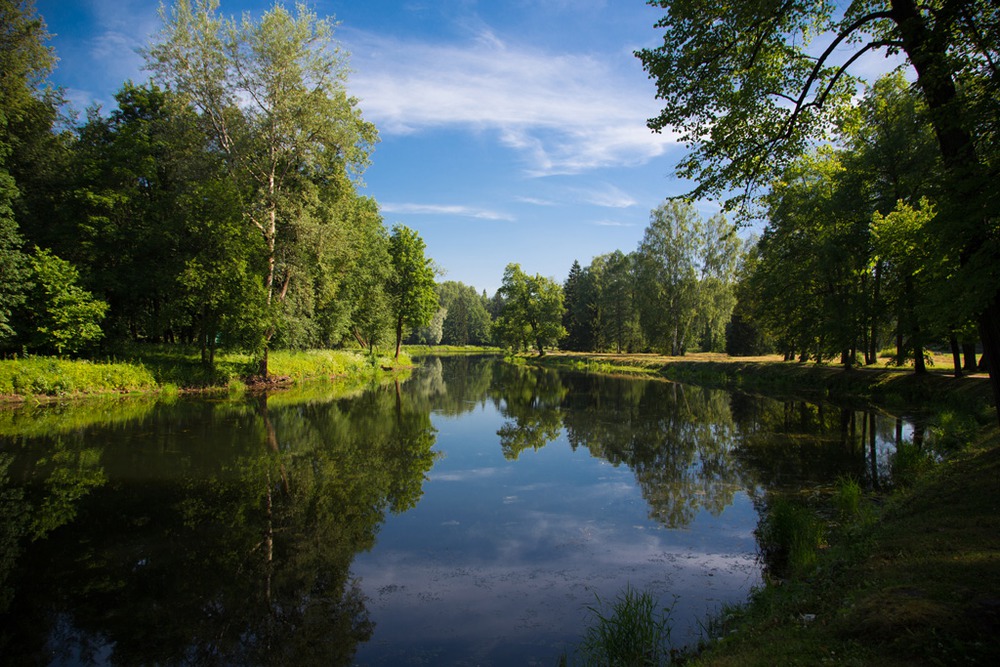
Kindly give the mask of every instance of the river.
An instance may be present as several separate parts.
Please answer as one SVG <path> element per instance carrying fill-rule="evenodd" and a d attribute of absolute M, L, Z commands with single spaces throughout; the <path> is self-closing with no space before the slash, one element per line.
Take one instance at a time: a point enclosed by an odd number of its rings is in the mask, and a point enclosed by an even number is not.
<path fill-rule="evenodd" d="M 803 487 L 821 489 L 846 475 L 871 488 L 886 483 L 889 454 L 912 427 L 886 414 L 794 400 L 780 401 L 647 379 L 623 379 L 528 368 L 488 357 L 428 358 L 401 384 L 357 389 L 321 382 L 265 396 L 129 398 L 0 409 L 0 653 L 4 664 L 57 665 L 459 665 L 556 664 L 562 654 L 570 658 L 593 612 L 630 587 L 651 592 L 670 611 L 676 645 L 697 641 L 709 616 L 744 599 L 763 579 L 753 530 L 770 493 Z"/>

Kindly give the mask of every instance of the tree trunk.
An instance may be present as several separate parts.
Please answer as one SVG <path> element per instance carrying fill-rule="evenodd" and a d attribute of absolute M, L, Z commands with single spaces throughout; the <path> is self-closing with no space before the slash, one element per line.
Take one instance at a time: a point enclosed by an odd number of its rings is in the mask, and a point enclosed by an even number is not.
<path fill-rule="evenodd" d="M 975 145 L 967 129 L 963 127 L 952 66 L 947 52 L 948 42 L 931 32 L 914 0 L 890 0 L 892 18 L 899 28 L 903 48 L 917 74 L 917 83 L 925 99 L 951 187 L 952 215 L 957 215 L 960 223 L 965 222 L 964 239 L 959 257 L 961 266 L 965 266 L 985 247 L 988 236 L 990 213 L 980 206 L 982 188 L 991 182 L 984 166 L 976 153 Z M 976 315 L 989 372 L 997 417 L 1000 422 L 1000 286 L 994 286 L 994 291 L 986 306 Z M 997 265 L 1000 261 L 993 249 L 992 256 L 978 259 L 981 266 Z"/>
<path fill-rule="evenodd" d="M 398 361 L 401 351 L 401 346 L 403 326 L 403 322 L 402 317 L 397 318 L 396 331 L 396 337 L 395 354 L 394 358 Z"/>
<path fill-rule="evenodd" d="M 953 358 L 954 372 L 955 377 L 962 377 L 963 374 L 962 369 L 962 361 L 961 352 L 957 338 L 955 334 L 953 332 L 948 336 Z"/>
<path fill-rule="evenodd" d="M 976 351 L 976 344 L 973 342 L 963 342 L 962 346 L 963 356 L 964 357 L 963 370 L 974 374 L 977 370 Z"/>

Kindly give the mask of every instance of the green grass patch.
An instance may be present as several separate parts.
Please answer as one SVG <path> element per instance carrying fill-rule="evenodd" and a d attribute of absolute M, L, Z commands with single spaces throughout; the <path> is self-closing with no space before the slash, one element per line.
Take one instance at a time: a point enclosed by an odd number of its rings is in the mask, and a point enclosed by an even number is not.
<path fill-rule="evenodd" d="M 502 348 L 490 346 L 480 346 L 468 345 L 464 346 L 448 345 L 404 345 L 403 350 L 413 357 L 428 356 L 476 355 L 498 355 L 503 354 Z"/>
<path fill-rule="evenodd" d="M 95 393 L 153 391 L 159 385 L 153 374 L 142 363 L 110 363 L 31 356 L 23 358 L 0 360 L 0 395 L 31 396 L 62 396 L 83 393 Z"/>
<path fill-rule="evenodd" d="M 710 624 L 710 634 L 698 654 L 688 657 L 691 665 L 903 665 L 1000 664 L 1000 642 L 995 641 L 1000 625 L 1000 533 L 1000 438 L 994 425 L 978 431 L 961 452 L 940 463 L 923 467 L 908 485 L 874 507 L 862 501 L 856 518 L 830 533 L 829 546 L 821 550 L 809 574 L 757 589 L 748 605 L 730 609 Z M 856 494 L 845 485 L 841 493 L 852 499 Z"/>

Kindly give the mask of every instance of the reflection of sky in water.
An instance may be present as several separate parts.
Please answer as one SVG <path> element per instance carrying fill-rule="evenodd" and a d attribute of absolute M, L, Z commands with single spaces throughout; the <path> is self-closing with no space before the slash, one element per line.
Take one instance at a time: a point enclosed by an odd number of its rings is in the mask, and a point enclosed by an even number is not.
<path fill-rule="evenodd" d="M 757 514 L 743 492 L 718 518 L 702 510 L 686 529 L 670 530 L 648 518 L 649 508 L 628 466 L 615 467 L 592 456 L 582 447 L 574 453 L 563 435 L 538 451 L 524 450 L 517 461 L 504 460 L 496 432 L 505 421 L 491 404 L 458 417 L 432 416 L 439 435 L 435 449 L 443 454 L 431 472 L 418 506 L 403 515 L 387 517 L 373 551 L 357 555 L 352 569 L 370 600 L 368 607 L 376 626 L 373 638 L 357 651 L 358 664 L 442 663 L 499 664 L 555 663 L 562 652 L 571 652 L 588 622 L 587 606 L 595 603 L 595 594 L 610 601 L 628 585 L 656 593 L 667 606 L 674 600 L 675 640 L 696 637 L 698 622 L 725 603 L 742 600 L 759 578 L 753 534 Z"/>

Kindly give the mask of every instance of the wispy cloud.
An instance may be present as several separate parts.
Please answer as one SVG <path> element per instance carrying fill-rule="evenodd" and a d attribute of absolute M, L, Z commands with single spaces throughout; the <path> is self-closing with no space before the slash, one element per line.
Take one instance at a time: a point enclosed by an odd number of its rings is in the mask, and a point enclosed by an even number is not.
<path fill-rule="evenodd" d="M 675 143 L 674 136 L 652 134 L 644 122 L 658 110 L 648 83 L 635 59 L 624 53 L 596 56 L 579 53 L 553 53 L 508 44 L 485 27 L 479 37 L 462 44 L 437 44 L 396 39 L 347 30 L 345 41 L 352 54 L 351 93 L 359 97 L 366 117 L 376 123 L 383 134 L 404 134 L 445 127 L 495 131 L 503 144 L 523 154 L 526 172 L 531 175 L 573 174 L 599 167 L 641 164 L 664 153 Z"/>
<path fill-rule="evenodd" d="M 552 206 L 556 205 L 556 202 L 548 199 L 543 199 L 534 197 L 520 196 L 521 197 L 516 197 L 516 201 L 523 203 L 539 206 Z"/>
<path fill-rule="evenodd" d="M 592 223 L 598 226 L 615 227 L 631 227 L 635 226 L 635 223 L 624 222 L 616 220 L 599 220 Z"/>
<path fill-rule="evenodd" d="M 449 216 L 454 216 L 488 220 L 507 221 L 513 221 L 514 217 L 508 214 L 492 210 L 468 206 L 458 205 L 423 204 L 413 203 L 390 203 L 380 204 L 381 212 L 388 213 Z"/>
<path fill-rule="evenodd" d="M 638 204 L 637 200 L 621 189 L 613 185 L 607 184 L 599 188 L 583 191 L 580 194 L 581 198 L 588 203 L 598 206 L 612 208 L 627 208 Z"/>

